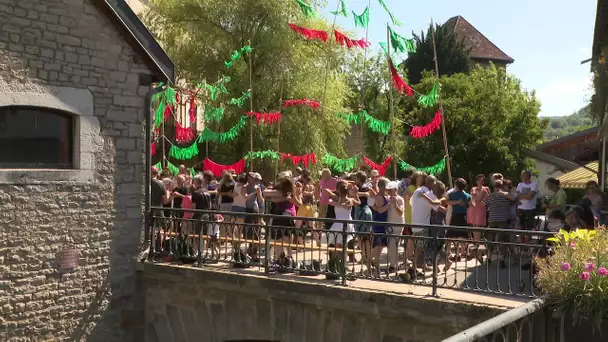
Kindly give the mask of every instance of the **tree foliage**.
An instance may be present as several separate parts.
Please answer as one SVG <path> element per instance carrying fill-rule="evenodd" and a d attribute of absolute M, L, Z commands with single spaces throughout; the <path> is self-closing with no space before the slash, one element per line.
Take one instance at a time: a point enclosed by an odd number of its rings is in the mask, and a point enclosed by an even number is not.
<path fill-rule="evenodd" d="M 459 73 L 449 76 L 442 76 L 440 80 L 441 86 L 440 97 L 443 105 L 453 176 L 471 179 L 478 173 L 488 174 L 492 172 L 499 172 L 516 178 L 521 170 L 531 166 L 524 153 L 526 149 L 533 149 L 542 139 L 547 120 L 538 118 L 540 104 L 533 93 L 528 93 L 521 88 L 519 80 L 506 74 L 506 70 L 492 66 L 485 68 L 477 67 L 468 75 Z M 423 166 L 436 163 L 445 154 L 442 139 L 441 131 L 423 139 L 406 138 L 407 142 L 404 151 L 405 158 L 410 164 Z M 412 98 L 402 98 L 403 121 L 411 125 L 423 125 L 430 121 L 437 109 L 423 109 Z M 432 73 L 425 73 L 423 80 L 416 86 L 417 92 L 426 93 L 436 81 Z"/>
<path fill-rule="evenodd" d="M 549 123 L 544 136 L 546 141 L 552 140 L 590 128 L 594 126 L 594 123 L 591 117 L 591 105 L 587 105 L 571 115 L 556 117 L 549 117 Z"/>
<path fill-rule="evenodd" d="M 276 126 L 254 126 L 254 150 L 272 149 L 299 155 L 313 151 L 321 154 L 327 151 L 339 156 L 344 154 L 343 141 L 348 128 L 332 111 L 343 111 L 343 105 L 350 92 L 343 74 L 339 72 L 345 60 L 347 51 L 335 44 L 324 44 L 312 41 L 305 41 L 290 30 L 288 23 L 292 22 L 311 28 L 329 30 L 330 24 L 321 19 L 303 17 L 295 1 L 271 0 L 241 1 L 237 0 L 152 0 L 144 19 L 175 63 L 179 78 L 194 83 L 204 80 L 212 82 L 223 74 L 233 79 L 227 86 L 229 93 L 213 104 L 217 106 L 234 97 L 238 97 L 250 87 L 248 65 L 251 57 L 253 90 L 253 110 L 260 112 L 278 111 L 280 99 L 309 98 L 322 101 L 325 93 L 324 111 L 307 108 L 286 109 L 281 126 L 280 143 Z M 221 163 L 231 163 L 249 152 L 249 126 L 236 141 L 222 145 L 210 144 L 210 157 Z M 228 106 L 223 120 L 219 123 L 211 123 L 210 128 L 216 131 L 224 131 L 232 127 L 249 107 L 249 102 L 243 108 Z M 233 51 L 249 43 L 254 51 L 227 70 L 224 65 Z M 330 77 L 325 81 L 326 68 Z"/>
<path fill-rule="evenodd" d="M 451 28 L 445 25 L 435 25 L 435 42 L 438 59 L 438 64 L 441 75 L 452 75 L 458 73 L 468 73 L 471 68 L 470 55 L 469 57 L 470 49 L 465 46 L 462 39 L 455 34 Z M 413 34 L 416 44 L 416 52 L 409 54 L 405 64 L 410 80 L 413 84 L 417 84 L 421 81 L 423 71 L 435 71 L 434 56 L 432 34 L 432 23 L 428 27 L 426 35 L 422 31 L 419 35 Z"/>

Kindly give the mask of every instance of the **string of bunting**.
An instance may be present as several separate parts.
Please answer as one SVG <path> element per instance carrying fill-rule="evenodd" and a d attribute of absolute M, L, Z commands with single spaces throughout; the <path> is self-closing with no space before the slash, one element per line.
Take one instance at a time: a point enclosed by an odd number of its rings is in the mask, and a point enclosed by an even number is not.
<path fill-rule="evenodd" d="M 355 27 L 367 28 L 369 23 L 369 7 L 366 7 L 364 11 L 361 15 L 357 15 L 354 11 L 352 12 L 355 24 Z"/>
<path fill-rule="evenodd" d="M 358 166 L 358 154 L 352 157 L 347 159 L 341 159 L 331 154 L 327 153 L 322 160 L 324 164 L 339 172 L 345 172 L 350 171 L 354 169 Z"/>
<path fill-rule="evenodd" d="M 307 3 L 302 0 L 296 0 L 296 1 L 299 6 L 301 10 L 304 15 L 309 17 L 313 17 L 315 16 L 315 12 L 313 6 Z"/>
<path fill-rule="evenodd" d="M 442 120 L 442 116 L 441 111 L 438 110 L 435 115 L 431 122 L 423 126 L 413 126 L 409 133 L 413 138 L 420 139 L 430 135 L 441 127 Z"/>
<path fill-rule="evenodd" d="M 446 164 L 446 158 L 444 157 L 443 159 L 434 165 L 425 167 L 415 167 L 409 164 L 402 160 L 399 160 L 399 164 L 398 164 L 401 169 L 401 170 L 408 171 L 421 171 L 431 175 L 436 175 L 441 173 L 445 170 Z"/>
<path fill-rule="evenodd" d="M 217 178 L 221 177 L 224 172 L 230 170 L 234 171 L 236 174 L 240 174 L 244 172 L 246 165 L 246 161 L 244 158 L 240 160 L 233 164 L 228 165 L 224 165 L 216 163 L 207 158 L 205 158 L 203 162 L 203 169 L 211 171 L 213 175 Z"/>
<path fill-rule="evenodd" d="M 398 53 L 416 53 L 416 48 L 415 41 L 413 38 L 409 39 L 402 36 L 397 33 L 389 26 L 389 35 L 392 47 Z"/>
<path fill-rule="evenodd" d="M 235 139 L 239 135 L 239 131 L 247 124 L 247 116 L 242 116 L 237 124 L 232 127 L 226 132 L 220 133 L 213 131 L 206 127 L 203 131 L 199 137 L 198 142 L 201 143 L 205 141 L 210 141 L 222 143 L 222 144 Z"/>
<path fill-rule="evenodd" d="M 209 122 L 210 121 L 220 121 L 223 119 L 225 111 L 225 107 L 214 107 L 208 104 L 206 106 L 205 104 L 204 117 L 205 121 Z"/>
<path fill-rule="evenodd" d="M 194 126 L 188 127 L 183 127 L 180 123 L 176 121 L 176 130 L 175 137 L 176 141 L 181 143 L 191 141 L 196 135 L 196 133 L 193 127 Z"/>
<path fill-rule="evenodd" d="M 397 26 L 402 26 L 402 23 L 396 19 L 395 15 L 392 13 L 384 1 L 385 0 L 378 0 L 380 4 L 387 13 L 391 19 L 392 23 Z"/>
<path fill-rule="evenodd" d="M 323 42 L 325 42 L 329 39 L 329 35 L 326 31 L 310 29 L 295 25 L 295 24 L 290 23 L 289 25 L 293 31 L 308 40 L 319 40 Z"/>
<path fill-rule="evenodd" d="M 177 104 L 177 93 L 173 87 L 166 85 L 162 82 L 157 86 L 163 90 L 157 93 L 152 96 L 152 102 L 158 102 L 154 117 L 154 129 L 157 130 L 160 126 L 163 121 L 172 113 L 174 108 Z"/>
<path fill-rule="evenodd" d="M 251 95 L 251 91 L 250 89 L 245 92 L 244 92 L 242 96 L 238 98 L 232 98 L 229 102 L 230 104 L 240 106 L 238 107 L 242 107 L 247 99 L 249 99 Z"/>
<path fill-rule="evenodd" d="M 244 46 L 240 49 L 233 52 L 229 61 L 224 62 L 226 68 L 230 68 L 238 59 L 242 58 L 243 55 L 249 55 L 253 50 L 252 46 L 247 45 L 245 46 Z"/>
<path fill-rule="evenodd" d="M 191 159 L 199 154 L 198 143 L 196 140 L 194 143 L 187 147 L 181 148 L 177 146 L 173 145 L 171 147 L 168 154 L 172 157 L 179 160 L 187 160 Z"/>
<path fill-rule="evenodd" d="M 348 17 L 349 15 L 348 8 L 345 0 L 340 0 L 339 3 L 338 10 L 336 11 L 330 11 L 330 13 L 337 16 L 338 15 L 345 16 L 343 17 Z"/>
<path fill-rule="evenodd" d="M 307 99 L 293 99 L 289 100 L 285 100 L 284 103 L 284 107 L 287 108 L 298 105 L 302 105 L 310 107 L 316 109 L 320 107 L 321 106 L 319 102 L 313 100 Z"/>
<path fill-rule="evenodd" d="M 264 124 L 269 124 L 280 123 L 283 117 L 283 115 L 279 112 L 266 113 L 252 112 L 245 112 L 245 115 L 253 117 L 255 117 L 256 123 L 256 124 L 260 124 L 261 121 Z"/>
<path fill-rule="evenodd" d="M 381 164 L 378 164 L 374 162 L 368 158 L 364 156 L 364 160 L 372 169 L 373 170 L 377 170 L 380 175 L 383 176 L 385 175 L 387 170 L 391 163 L 393 158 L 394 157 L 390 156 Z"/>

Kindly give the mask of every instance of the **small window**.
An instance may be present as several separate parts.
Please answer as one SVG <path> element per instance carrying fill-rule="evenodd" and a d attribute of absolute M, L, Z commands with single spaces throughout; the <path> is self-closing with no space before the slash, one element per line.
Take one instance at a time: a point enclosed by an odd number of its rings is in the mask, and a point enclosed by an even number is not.
<path fill-rule="evenodd" d="M 72 115 L 58 110 L 38 107 L 20 106 L 0 107 L 0 168 L 37 169 L 68 169 L 73 168 L 73 151 L 74 121 Z"/>

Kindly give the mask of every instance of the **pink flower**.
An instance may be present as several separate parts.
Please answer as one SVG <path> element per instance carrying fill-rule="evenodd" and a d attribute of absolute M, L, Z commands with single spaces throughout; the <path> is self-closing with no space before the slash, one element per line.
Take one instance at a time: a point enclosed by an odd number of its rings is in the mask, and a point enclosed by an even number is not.
<path fill-rule="evenodd" d="M 594 270 L 595 269 L 595 265 L 592 263 L 586 263 L 585 268 L 585 270 L 590 272 Z"/>
<path fill-rule="evenodd" d="M 584 281 L 588 281 L 590 278 L 590 273 L 588 272 L 583 272 L 579 275 L 579 279 L 583 280 Z"/>
<path fill-rule="evenodd" d="M 571 241 L 569 244 L 569 247 L 574 248 L 576 247 L 576 243 L 575 241 Z"/>
<path fill-rule="evenodd" d="M 562 262 L 561 265 L 561 269 L 562 271 L 566 271 L 570 270 L 571 266 L 570 264 L 566 262 Z"/>
<path fill-rule="evenodd" d="M 600 276 L 605 277 L 603 276 L 608 276 L 608 269 L 607 269 L 604 267 L 599 267 L 597 271 Z"/>

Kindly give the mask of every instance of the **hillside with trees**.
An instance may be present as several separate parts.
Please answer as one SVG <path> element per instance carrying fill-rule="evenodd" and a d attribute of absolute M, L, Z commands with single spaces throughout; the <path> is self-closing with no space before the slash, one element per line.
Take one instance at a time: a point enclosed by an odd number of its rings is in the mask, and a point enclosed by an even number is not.
<path fill-rule="evenodd" d="M 567 135 L 593 127 L 595 125 L 590 116 L 590 106 L 587 105 L 571 115 L 555 117 L 549 117 L 550 120 L 544 135 L 547 142 Z"/>

